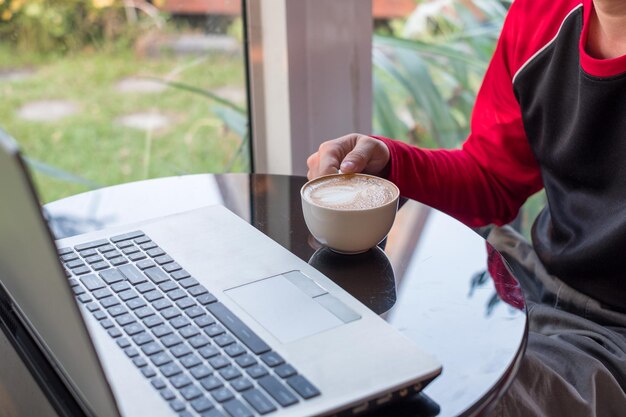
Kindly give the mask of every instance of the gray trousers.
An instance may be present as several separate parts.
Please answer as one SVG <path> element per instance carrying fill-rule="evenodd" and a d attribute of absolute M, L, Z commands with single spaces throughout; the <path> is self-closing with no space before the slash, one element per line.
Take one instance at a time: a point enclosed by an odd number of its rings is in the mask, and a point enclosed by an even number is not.
<path fill-rule="evenodd" d="M 507 260 L 515 275 L 519 280 L 525 295 L 529 321 L 528 345 L 517 376 L 508 390 L 489 416 L 561 416 L 565 417 L 592 416 L 605 417 L 626 416 L 626 314 L 614 311 L 602 306 L 599 302 L 573 289 L 556 277 L 547 273 L 530 244 L 520 235 L 511 228 L 492 228 L 487 239 Z"/>

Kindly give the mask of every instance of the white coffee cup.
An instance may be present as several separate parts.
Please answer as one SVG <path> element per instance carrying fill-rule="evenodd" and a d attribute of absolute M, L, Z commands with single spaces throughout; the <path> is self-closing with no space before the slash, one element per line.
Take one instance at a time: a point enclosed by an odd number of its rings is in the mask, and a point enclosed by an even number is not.
<path fill-rule="evenodd" d="M 380 243 L 387 235 L 393 224 L 398 206 L 399 190 L 393 183 L 382 178 L 364 174 L 333 174 L 320 177 L 307 182 L 301 189 L 301 198 L 304 217 L 307 226 L 312 235 L 321 243 L 339 253 L 352 254 L 364 252 Z"/>

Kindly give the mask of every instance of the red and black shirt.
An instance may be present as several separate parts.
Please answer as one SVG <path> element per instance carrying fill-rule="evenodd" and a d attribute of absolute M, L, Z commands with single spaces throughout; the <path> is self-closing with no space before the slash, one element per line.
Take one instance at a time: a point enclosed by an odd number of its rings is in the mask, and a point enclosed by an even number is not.
<path fill-rule="evenodd" d="M 426 150 L 382 138 L 391 150 L 391 180 L 398 184 L 403 194 L 449 213 L 469 225 L 504 224 L 514 219 L 525 199 L 545 187 L 548 204 L 535 221 L 533 228 L 533 244 L 547 270 L 577 289 L 613 307 L 626 309 L 626 56 L 603 60 L 593 58 L 585 51 L 592 0 L 516 0 L 511 6 L 495 52 L 478 95 L 472 117 L 471 133 L 461 150 Z"/>

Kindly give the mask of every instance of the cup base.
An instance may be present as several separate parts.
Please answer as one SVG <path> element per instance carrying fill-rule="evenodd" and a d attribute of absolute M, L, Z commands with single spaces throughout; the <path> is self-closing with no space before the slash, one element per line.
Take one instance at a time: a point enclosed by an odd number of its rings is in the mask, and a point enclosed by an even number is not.
<path fill-rule="evenodd" d="M 345 255 L 354 255 L 364 253 L 370 250 L 370 248 L 362 250 L 356 251 L 343 251 L 328 247 L 330 250 L 338 254 Z"/>

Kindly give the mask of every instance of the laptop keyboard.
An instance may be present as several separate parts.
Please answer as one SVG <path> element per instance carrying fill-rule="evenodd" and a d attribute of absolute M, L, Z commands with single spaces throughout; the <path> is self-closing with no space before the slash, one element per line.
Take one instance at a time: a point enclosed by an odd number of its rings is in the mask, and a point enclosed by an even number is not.
<path fill-rule="evenodd" d="M 87 308 L 151 384 L 180 416 L 225 417 L 245 417 L 268 414 L 320 395 L 319 390 L 269 346 L 212 294 L 140 230 L 106 239 L 98 240 L 59 250 L 59 255 L 76 298 Z"/>

